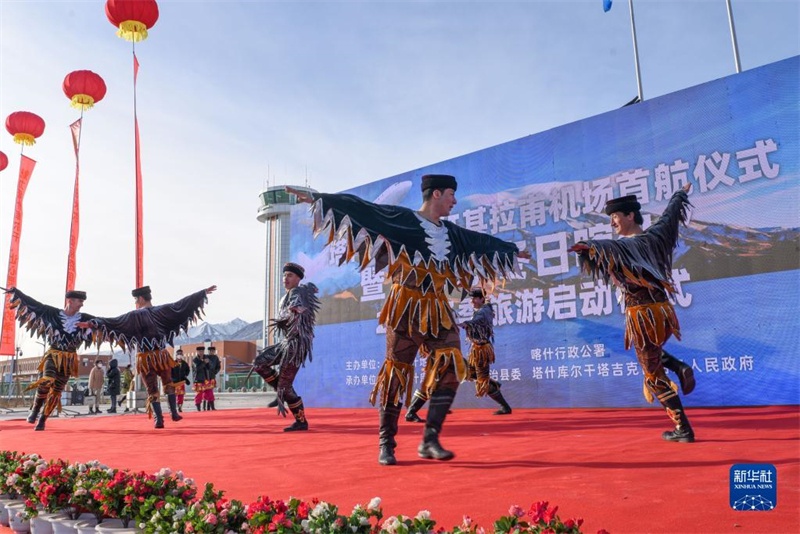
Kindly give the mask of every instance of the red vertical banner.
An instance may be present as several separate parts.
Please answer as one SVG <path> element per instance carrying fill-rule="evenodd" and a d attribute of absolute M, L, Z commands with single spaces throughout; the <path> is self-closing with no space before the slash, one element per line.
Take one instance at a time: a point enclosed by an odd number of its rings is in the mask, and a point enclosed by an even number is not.
<path fill-rule="evenodd" d="M 19 248 L 22 225 L 23 211 L 23 201 L 26 190 L 34 169 L 36 161 L 21 154 L 20 166 L 13 222 L 6 287 L 10 288 L 16 286 L 19 260 Z M 13 355 L 15 351 L 15 322 L 14 313 L 10 306 L 10 294 L 5 294 L 2 322 L 2 330 L 0 334 L 0 355 Z"/>
<path fill-rule="evenodd" d="M 81 118 L 70 125 L 76 160 L 76 165 L 74 186 L 72 212 L 69 242 L 69 249 L 67 265 L 66 291 L 70 291 L 75 289 L 76 274 L 76 254 L 79 235 L 80 220 L 79 185 L 80 158 L 79 154 L 82 122 Z"/>
<path fill-rule="evenodd" d="M 144 285 L 143 278 L 143 209 L 142 186 L 141 157 L 138 119 L 136 109 L 136 83 L 138 75 L 139 64 L 134 51 L 133 57 L 134 65 L 134 115 L 135 137 L 135 162 L 136 184 L 136 283 L 135 287 L 141 287 Z"/>

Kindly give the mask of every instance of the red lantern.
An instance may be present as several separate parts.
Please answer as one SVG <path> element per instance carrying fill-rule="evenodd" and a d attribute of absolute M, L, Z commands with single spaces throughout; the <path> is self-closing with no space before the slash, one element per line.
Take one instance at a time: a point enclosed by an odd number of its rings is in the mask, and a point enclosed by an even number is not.
<path fill-rule="evenodd" d="M 25 145 L 31 145 L 35 144 L 35 139 L 41 136 L 45 128 L 45 123 L 43 119 L 37 115 L 33 113 L 25 111 L 10 113 L 6 120 L 6 128 L 9 133 L 14 136 L 14 142 Z"/>
<path fill-rule="evenodd" d="M 90 109 L 97 102 L 103 99 L 106 93 L 106 85 L 102 78 L 94 72 L 87 70 L 72 71 L 66 76 L 62 85 L 63 90 L 67 97 L 71 99 L 71 106 L 82 110 Z"/>
<path fill-rule="evenodd" d="M 8 165 L 8 158 L 4 152 L 0 151 L 0 171 L 3 171 Z"/>
<path fill-rule="evenodd" d="M 158 19 L 159 13 L 157 4 L 155 0 L 107 0 L 105 9 L 108 20 L 118 29 L 117 35 L 126 40 L 136 42 L 146 39 L 148 35 L 147 30 L 153 27 Z"/>

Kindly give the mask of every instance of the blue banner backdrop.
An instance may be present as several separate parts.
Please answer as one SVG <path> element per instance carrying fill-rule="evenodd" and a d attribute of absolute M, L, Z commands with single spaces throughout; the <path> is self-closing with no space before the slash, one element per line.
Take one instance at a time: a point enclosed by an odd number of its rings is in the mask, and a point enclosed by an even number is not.
<path fill-rule="evenodd" d="M 513 407 L 646 407 L 641 391 L 642 377 L 633 351 L 623 349 L 623 319 L 615 290 L 581 275 L 569 246 L 587 236 L 612 237 L 608 218 L 601 212 L 606 199 L 635 193 L 642 202 L 645 226 L 661 213 L 672 193 L 688 181 L 694 210 L 690 224 L 682 230 L 673 273 L 679 289 L 675 302 L 684 340 L 670 340 L 665 348 L 694 367 L 699 385 L 685 401 L 690 406 L 800 404 L 798 303 L 800 280 L 798 185 L 800 56 L 792 58 L 355 188 L 348 191 L 373 202 L 420 207 L 419 178 L 428 172 L 452 173 L 459 179 L 458 203 L 450 219 L 460 225 L 516 242 L 533 253 L 521 277 L 495 289 L 497 362 L 492 376 L 501 382 L 505 396 Z M 330 260 L 331 249 L 312 237 L 308 207 L 297 205 L 292 212 L 292 259 L 307 266 L 307 279 L 320 287 L 323 303 L 313 359 L 298 376 L 297 387 L 310 406 L 368 407 L 367 399 L 385 354 L 385 336 L 375 320 L 389 286 L 383 284 L 385 272 L 358 272 L 354 263 L 339 267 Z M 457 406 L 493 408 L 491 399 L 476 399 L 472 384 L 464 383 L 457 398 Z M 454 307 L 465 317 L 472 315 L 469 301 L 454 295 Z"/>

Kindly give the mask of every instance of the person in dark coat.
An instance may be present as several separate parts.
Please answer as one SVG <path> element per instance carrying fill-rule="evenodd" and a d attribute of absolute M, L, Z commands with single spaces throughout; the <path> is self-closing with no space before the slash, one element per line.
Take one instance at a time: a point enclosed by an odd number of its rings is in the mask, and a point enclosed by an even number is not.
<path fill-rule="evenodd" d="M 121 375 L 118 366 L 118 361 L 112 358 L 109 362 L 109 368 L 106 373 L 107 392 L 111 400 L 111 408 L 107 410 L 107 413 L 117 413 L 117 401 L 121 391 Z"/>
<path fill-rule="evenodd" d="M 213 346 L 209 346 L 207 358 L 208 362 L 209 383 L 209 387 L 206 391 L 207 410 L 215 410 L 215 399 L 214 390 L 217 385 L 216 378 L 221 370 L 221 361 L 216 352 L 216 348 Z"/>

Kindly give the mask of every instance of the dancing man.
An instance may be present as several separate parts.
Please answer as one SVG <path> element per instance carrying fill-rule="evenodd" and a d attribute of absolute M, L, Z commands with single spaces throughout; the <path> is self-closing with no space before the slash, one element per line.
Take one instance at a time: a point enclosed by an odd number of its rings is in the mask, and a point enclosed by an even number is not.
<path fill-rule="evenodd" d="M 277 412 L 285 417 L 286 411 L 284 407 L 285 402 L 295 418 L 294 424 L 284 428 L 285 432 L 308 430 L 308 424 L 305 414 L 302 398 L 296 393 L 293 384 L 300 367 L 304 366 L 306 361 L 311 361 L 316 317 L 320 304 L 316 294 L 318 290 L 314 283 L 300 284 L 306 273 L 303 267 L 290 261 L 283 266 L 283 282 L 286 293 L 280 302 L 277 318 L 271 321 L 270 327 L 276 329 L 279 340 L 277 344 L 265 347 L 254 360 L 254 370 L 264 379 L 266 383 L 277 391 Z M 275 372 L 274 365 L 279 365 L 279 371 Z"/>
<path fill-rule="evenodd" d="M 471 345 L 467 361 L 467 379 L 475 382 L 476 396 L 483 397 L 487 395 L 501 406 L 493 415 L 504 415 L 511 414 L 512 410 L 500 391 L 500 383 L 489 377 L 490 367 L 495 361 L 493 325 L 494 315 L 493 305 L 487 301 L 486 292 L 481 288 L 475 288 L 470 293 L 471 301 L 474 311 L 472 319 L 459 323 L 460 327 L 464 328 Z M 413 399 L 406 413 L 405 420 L 412 422 L 424 422 L 416 413 L 428 399 L 422 390 L 418 389 L 414 393 Z"/>
<path fill-rule="evenodd" d="M 78 375 L 79 365 L 77 350 L 82 345 L 88 347 L 91 343 L 91 331 L 82 330 L 78 325 L 78 321 L 93 319 L 91 315 L 79 312 L 87 298 L 86 292 L 72 290 L 66 292 L 63 310 L 39 302 L 13 287 L 5 291 L 10 294 L 10 307 L 16 309 L 16 317 L 20 325 L 37 337 L 44 340 L 49 347 L 39 363 L 38 370 L 43 375 L 26 389 L 36 389 L 36 396 L 27 418 L 28 423 L 35 424 L 35 431 L 45 431 L 45 422 L 54 410 L 61 411 L 61 394 L 70 377 Z"/>
<path fill-rule="evenodd" d="M 136 369 L 145 383 L 148 395 L 147 404 L 148 418 L 155 416 L 154 428 L 159 429 L 164 428 L 164 421 L 161 408 L 158 379 L 160 379 L 168 400 L 172 421 L 178 421 L 182 419 L 177 410 L 177 401 L 171 372 L 176 363 L 166 348 L 180 332 L 184 331 L 202 315 L 202 310 L 209 294 L 216 290 L 215 285 L 188 296 L 174 303 L 156 306 L 152 306 L 152 294 L 148 285 L 132 290 L 136 309 L 116 318 L 94 318 L 78 325 L 91 327 L 96 330 L 96 343 L 110 342 L 119 344 L 124 350 L 131 348 L 137 351 Z"/>
<path fill-rule="evenodd" d="M 311 194 L 288 188 L 300 201 L 313 202 L 313 224 L 315 235 L 325 231 L 330 244 L 337 236 L 347 243 L 341 262 L 358 257 L 361 271 L 373 261 L 376 272 L 388 266 L 388 275 L 392 280 L 391 289 L 379 316 L 379 322 L 386 327 L 386 357 L 370 396 L 371 404 L 380 404 L 379 450 L 378 462 L 382 465 L 394 465 L 398 421 L 403 401 L 410 402 L 414 380 L 414 361 L 418 351 L 427 359 L 425 379 L 421 388 L 431 401 L 418 454 L 421 458 L 447 460 L 454 458 L 454 453 L 441 447 L 439 436 L 460 382 L 467 376 L 455 315 L 448 300 L 448 292 L 457 288 L 467 290 L 476 281 L 488 283 L 517 271 L 516 257 L 530 257 L 525 253 L 520 253 L 516 245 L 481 233 L 462 228 L 445 219 L 456 204 L 457 180 L 451 175 L 430 174 L 423 176 L 421 182 L 422 206 L 416 211 L 401 206 L 377 205 L 348 194 Z"/>
<path fill-rule="evenodd" d="M 607 201 L 604 212 L 610 216 L 612 229 L 624 239 L 586 240 L 576 244 L 570 249 L 578 253 L 581 269 L 595 278 L 602 277 L 607 284 L 611 280 L 623 292 L 626 318 L 624 345 L 626 350 L 634 346 L 638 361 L 644 372 L 644 394 L 648 402 L 658 399 L 675 425 L 675 430 L 662 433 L 663 440 L 688 443 L 694 442 L 695 436 L 677 392 L 677 387 L 666 375 L 664 368 L 664 352 L 662 347 L 671 336 L 681 339 L 679 322 L 668 296 L 675 292 L 672 276 L 672 255 L 677 243 L 680 223 L 687 223 L 689 206 L 688 193 L 691 185 L 687 184 L 681 189 L 674 193 L 661 217 L 645 231 L 642 230 L 641 206 L 634 194 Z M 684 378 L 685 374 L 679 372 L 679 377 Z"/>

